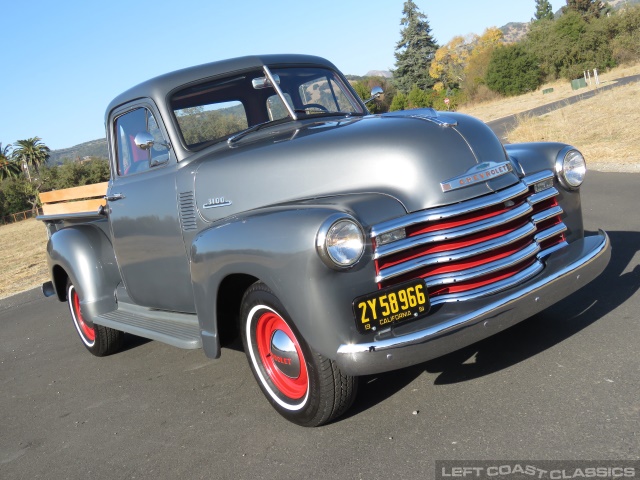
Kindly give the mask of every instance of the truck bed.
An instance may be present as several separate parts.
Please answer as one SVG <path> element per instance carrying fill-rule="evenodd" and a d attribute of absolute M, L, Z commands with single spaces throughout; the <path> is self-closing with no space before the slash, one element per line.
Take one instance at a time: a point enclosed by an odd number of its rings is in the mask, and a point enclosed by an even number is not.
<path fill-rule="evenodd" d="M 108 182 L 93 184 L 41 193 L 40 198 L 42 205 L 43 215 L 39 216 L 38 219 L 45 221 L 66 219 L 76 217 L 86 218 L 98 215 L 99 208 L 106 205 L 105 195 L 107 190 Z"/>

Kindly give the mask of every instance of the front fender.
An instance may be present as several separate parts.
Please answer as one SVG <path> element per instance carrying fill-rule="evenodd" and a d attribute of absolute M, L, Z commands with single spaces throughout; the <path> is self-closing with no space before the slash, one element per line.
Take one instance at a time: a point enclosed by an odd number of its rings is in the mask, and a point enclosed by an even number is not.
<path fill-rule="evenodd" d="M 66 297 L 65 284 L 66 278 L 62 271 L 68 275 L 78 292 L 81 299 L 81 312 L 84 317 L 91 319 L 100 314 L 114 310 L 116 306 L 114 292 L 121 280 L 111 242 L 104 232 L 100 228 L 85 224 L 68 227 L 53 233 L 47 244 L 49 270 L 59 299 L 63 302 Z"/>
<path fill-rule="evenodd" d="M 515 161 L 519 166 L 522 174 L 527 175 L 544 170 L 555 171 L 556 160 L 570 149 L 579 150 L 564 143 L 546 142 L 531 142 L 505 145 L 506 150 L 511 159 Z M 560 193 L 557 199 L 564 212 L 562 218 L 567 228 L 566 240 L 570 242 L 583 238 L 584 232 L 580 195 L 579 190 L 568 190 L 561 185 L 556 175 L 555 186 Z"/>
<path fill-rule="evenodd" d="M 266 208 L 227 220 L 203 232 L 194 239 L 191 249 L 191 269 L 195 302 L 206 354 L 215 358 L 220 354 L 217 323 L 221 320 L 217 318 L 218 291 L 223 280 L 230 275 L 239 274 L 249 275 L 265 283 L 280 300 L 303 337 L 315 350 L 330 358 L 334 358 L 338 347 L 354 335 L 355 327 L 351 304 L 355 297 L 376 289 L 372 244 L 366 240 L 364 257 L 352 268 L 346 271 L 335 271 L 322 262 L 315 248 L 316 236 L 321 225 L 335 213 L 346 213 L 359 220 L 368 236 L 371 224 L 405 214 L 406 210 L 399 202 L 391 197 L 371 194 L 360 202 L 340 201 L 336 199 Z"/>

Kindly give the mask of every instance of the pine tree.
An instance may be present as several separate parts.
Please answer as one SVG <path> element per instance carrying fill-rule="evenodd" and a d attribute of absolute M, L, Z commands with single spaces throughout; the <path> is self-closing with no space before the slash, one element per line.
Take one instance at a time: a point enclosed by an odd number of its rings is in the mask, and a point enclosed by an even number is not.
<path fill-rule="evenodd" d="M 563 8 L 563 12 L 570 11 L 575 11 L 579 13 L 585 17 L 593 17 L 598 18 L 602 9 L 606 6 L 604 2 L 597 0 L 567 0 L 567 6 Z"/>
<path fill-rule="evenodd" d="M 531 21 L 542 20 L 554 20 L 554 15 L 551 3 L 547 0 L 536 0 L 536 9 L 535 16 Z"/>
<path fill-rule="evenodd" d="M 426 15 L 419 11 L 415 3 L 411 0 L 407 0 L 404 4 L 403 11 L 403 16 L 400 23 L 403 27 L 401 31 L 401 38 L 396 47 L 396 69 L 393 73 L 398 90 L 408 94 L 416 84 L 421 89 L 432 87 L 435 81 L 429 74 L 429 69 L 436 50 L 438 46 L 431 33 L 431 29 Z"/>

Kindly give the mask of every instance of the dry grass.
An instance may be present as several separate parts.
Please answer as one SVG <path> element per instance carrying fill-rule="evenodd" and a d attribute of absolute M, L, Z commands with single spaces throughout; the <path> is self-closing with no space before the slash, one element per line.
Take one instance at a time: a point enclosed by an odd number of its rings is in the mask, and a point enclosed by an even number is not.
<path fill-rule="evenodd" d="M 482 103 L 460 106 L 459 111 L 476 117 L 486 122 L 523 112 L 531 109 L 585 92 L 588 89 L 572 90 L 570 82 L 561 80 L 543 86 L 538 90 L 521 96 L 504 98 Z M 614 83 L 616 79 L 633 75 L 640 74 L 640 64 L 631 66 L 622 66 L 600 75 L 600 84 L 604 86 Z M 549 88 L 553 88 L 554 92 L 543 95 L 542 91 Z"/>
<path fill-rule="evenodd" d="M 4 298 L 12 295 L 38 286 L 49 279 L 46 264 L 46 248 L 47 238 L 46 229 L 43 223 L 34 219 L 30 219 L 17 223 L 0 226 L 0 243 L 1 247 L 0 254 L 0 298 Z"/>
<path fill-rule="evenodd" d="M 558 141 L 574 145 L 581 149 L 591 168 L 595 167 L 599 170 L 611 170 L 640 171 L 640 153 L 637 146 L 640 129 L 640 82 L 598 94 L 592 98 L 557 110 L 541 117 L 523 117 L 518 119 L 518 126 L 507 135 L 510 143 L 536 141 Z"/>

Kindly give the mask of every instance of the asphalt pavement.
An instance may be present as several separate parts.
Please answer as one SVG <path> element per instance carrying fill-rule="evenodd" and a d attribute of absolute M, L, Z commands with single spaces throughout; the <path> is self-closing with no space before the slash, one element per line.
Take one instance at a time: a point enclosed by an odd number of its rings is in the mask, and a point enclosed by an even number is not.
<path fill-rule="evenodd" d="M 307 429 L 286 422 L 271 408 L 254 381 L 243 352 L 237 347 L 225 348 L 220 360 L 208 360 L 201 350 L 185 351 L 129 336 L 126 351 L 100 360 L 86 352 L 73 328 L 66 305 L 43 297 L 35 290 L 0 301 L 0 479 L 68 478 L 72 479 L 191 478 L 232 479 L 277 478 L 395 479 L 434 478 L 435 460 L 484 459 L 639 459 L 640 445 L 640 328 L 637 313 L 640 309 L 640 215 L 638 207 L 639 174 L 590 173 L 582 191 L 586 229 L 606 228 L 612 239 L 613 255 L 607 270 L 586 288 L 538 315 L 498 335 L 456 353 L 402 371 L 362 378 L 356 403 L 346 416 L 326 427 Z"/>

